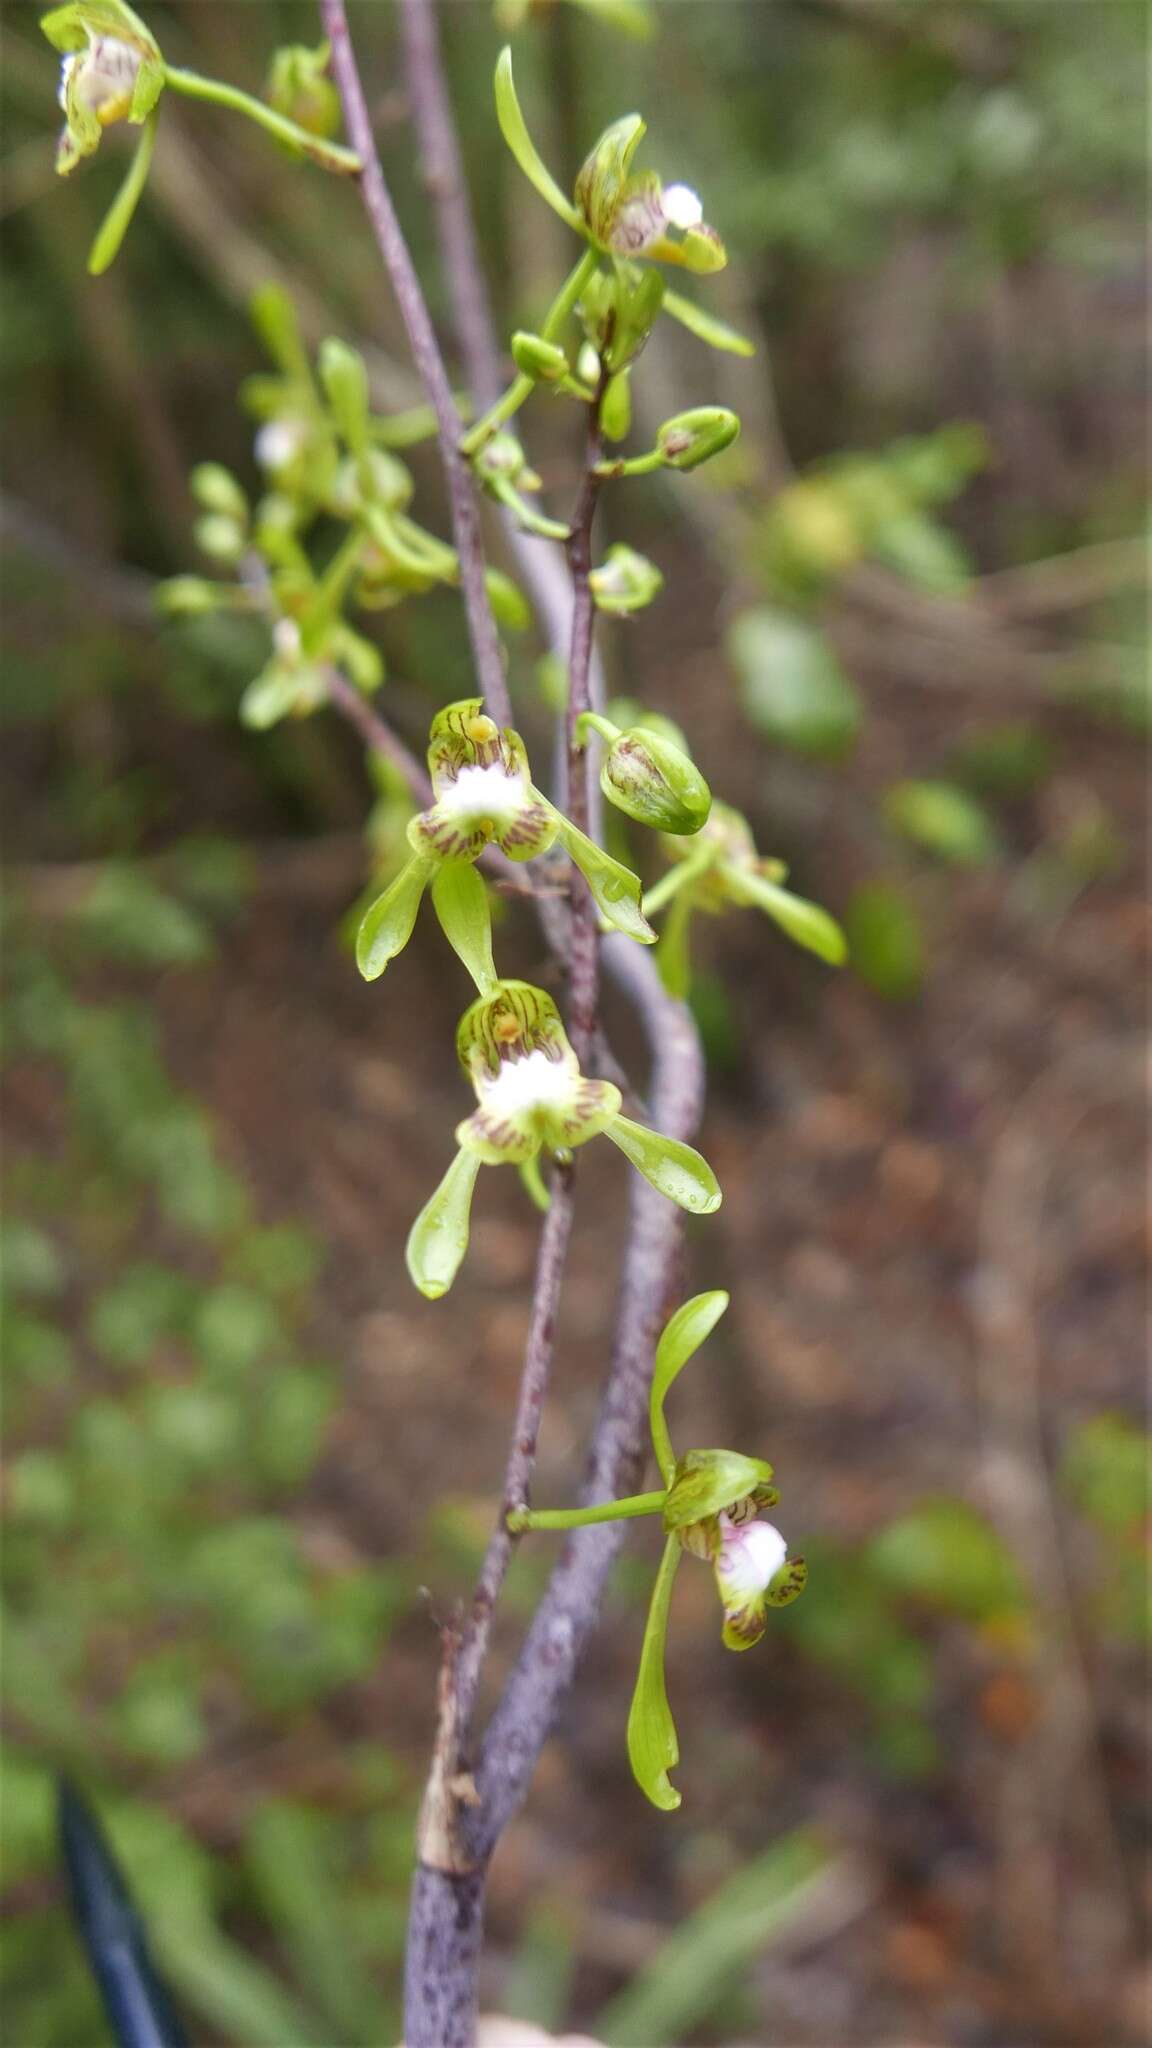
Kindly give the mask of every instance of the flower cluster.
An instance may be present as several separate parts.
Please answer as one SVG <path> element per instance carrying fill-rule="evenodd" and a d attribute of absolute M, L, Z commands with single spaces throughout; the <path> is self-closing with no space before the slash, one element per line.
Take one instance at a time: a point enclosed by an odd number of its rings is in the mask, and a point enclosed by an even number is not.
<path fill-rule="evenodd" d="M 540 1154 L 562 1161 L 598 1134 L 608 1137 L 657 1190 L 692 1213 L 709 1214 L 719 1206 L 722 1194 L 711 1170 L 698 1151 L 622 1116 L 620 1091 L 612 1083 L 585 1077 L 565 1033 L 556 1006 L 546 992 L 521 981 L 500 981 L 466 1011 L 457 1030 L 457 1055 L 476 1096 L 477 1109 L 456 1127 L 457 1156 L 411 1229 L 407 1249 L 408 1270 L 417 1288 L 430 1299 L 440 1298 L 452 1284 L 467 1249 L 472 1198 L 480 1165 L 516 1165 L 536 1187 Z"/>

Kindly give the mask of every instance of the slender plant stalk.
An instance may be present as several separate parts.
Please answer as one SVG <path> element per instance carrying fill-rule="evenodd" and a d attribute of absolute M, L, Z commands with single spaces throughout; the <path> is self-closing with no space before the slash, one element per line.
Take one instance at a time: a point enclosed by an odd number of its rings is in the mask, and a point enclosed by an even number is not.
<path fill-rule="evenodd" d="M 567 812 L 573 823 L 584 833 L 590 830 L 591 753 L 579 744 L 579 718 L 592 709 L 591 672 L 595 611 L 591 582 L 593 525 L 601 486 L 596 471 L 602 452 L 600 410 L 607 379 L 603 374 L 594 401 L 589 408 L 584 477 L 571 524 L 568 557 L 574 594 L 568 674 L 568 698 L 566 718 Z M 572 914 L 569 955 L 570 1037 L 578 1059 L 585 1065 L 591 1052 L 598 1009 L 600 936 L 597 910 L 586 884 L 574 867 L 572 878 Z"/>
<path fill-rule="evenodd" d="M 324 168 L 343 175 L 356 176 L 360 170 L 360 160 L 355 152 L 311 134 L 243 90 L 180 67 L 165 66 L 165 84 L 180 94 L 242 113 L 262 127 L 296 156 L 306 156 Z"/>
<path fill-rule="evenodd" d="M 479 689 L 492 716 L 503 727 L 513 722 L 499 639 L 488 597 L 478 508 L 469 469 L 458 445 L 460 422 L 440 348 L 408 246 L 384 177 L 349 31 L 344 0 L 320 0 L 321 13 L 348 133 L 361 165 L 359 180 L 365 206 L 383 262 L 397 300 L 417 368 L 436 412 L 441 457 L 446 477 L 454 536 L 460 564 L 460 580 Z"/>
<path fill-rule="evenodd" d="M 475 2038 L 486 1869 L 496 1842 L 527 1794 L 535 1764 L 598 1616 L 606 1580 L 624 1531 L 620 1520 L 578 1528 L 567 1541 L 479 1749 L 468 1735 L 494 1608 L 513 1542 L 505 1515 L 527 1501 L 572 1215 L 570 1175 L 553 1177 L 551 1209 L 542 1232 L 516 1433 L 510 1451 L 499 1527 L 488 1549 L 469 1622 L 446 1632 L 438 1731 L 420 1833 L 406 1963 L 407 2048 L 471 2048 Z M 637 1176 L 633 1182 L 619 1317 L 582 1495 L 587 1509 L 633 1493 L 644 1465 L 644 1426 L 654 1347 L 674 1291 L 681 1244 L 682 1213 Z M 432 0 L 404 0 L 405 43 L 412 105 L 435 206 L 445 269 L 473 395 L 491 406 L 499 354 L 493 333 L 481 331 L 480 309 L 486 307 L 475 236 L 445 87 Z M 456 514 L 465 497 L 474 514 L 471 484 L 457 446 L 459 425 L 427 310 L 383 181 L 341 0 L 320 0 L 350 137 L 363 159 L 362 190 L 382 256 L 394 281 L 416 359 L 436 408 L 463 574 L 469 555 Z M 650 1120 L 667 1135 L 688 1140 L 698 1124 L 703 1095 L 703 1061 L 697 1033 L 686 1007 L 667 996 L 650 957 L 632 942 L 613 933 L 602 943 L 605 962 L 636 1008 L 652 1054 Z M 574 720 L 604 695 L 593 643 L 594 613 L 588 583 L 600 453 L 598 405 L 591 411 L 586 470 L 571 544 L 576 592 L 552 552 L 514 535 L 522 568 L 554 649 L 570 663 Z M 577 945 L 572 1002 L 590 1036 L 597 1031 L 597 956 L 601 948 L 593 915 L 586 957 Z M 588 758 L 582 752 L 566 799 L 573 819 L 597 836 L 599 788 L 587 789 Z"/>

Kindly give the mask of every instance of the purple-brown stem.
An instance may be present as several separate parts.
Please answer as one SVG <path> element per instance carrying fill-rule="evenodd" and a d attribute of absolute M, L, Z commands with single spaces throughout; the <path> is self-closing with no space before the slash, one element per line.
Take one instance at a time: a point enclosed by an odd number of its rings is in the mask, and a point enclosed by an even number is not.
<path fill-rule="evenodd" d="M 440 451 L 448 489 L 453 530 L 460 566 L 460 581 L 478 684 L 491 715 L 501 727 L 513 722 L 499 639 L 488 597 L 478 507 L 469 468 L 459 448 L 460 423 L 440 348 L 411 256 L 384 177 L 349 31 L 344 0 L 320 0 L 321 15 L 331 51 L 332 70 L 341 98 L 347 132 L 363 166 L 358 182 L 380 254 L 394 290 L 417 368 L 436 413 Z"/>
<path fill-rule="evenodd" d="M 552 1207 L 541 1237 L 527 1352 L 499 1524 L 482 1568 L 473 1611 L 461 1638 L 454 1633 L 442 1672 L 440 1717 L 413 1887 L 406 1966 L 407 2048 L 471 2048 L 475 2039 L 486 1867 L 499 1836 L 526 1796 L 535 1765 L 595 1622 L 623 1526 L 608 1524 L 575 1532 L 564 1548 L 470 1773 L 466 1768 L 467 1736 L 496 1600 L 512 1549 L 502 1515 L 527 1496 L 554 1341 L 554 1323 L 572 1218 L 572 1176 L 566 1171 L 553 1176 Z M 592 1443 L 583 1498 L 592 1503 L 634 1489 L 643 1466 L 647 1393 L 655 1342 L 677 1279 L 682 1219 L 679 1211 L 637 1177 L 633 1186 L 621 1301 L 612 1356 Z M 456 137 L 444 84 L 432 0 L 404 0 L 405 41 L 411 99 L 436 211 L 445 266 L 473 393 L 481 403 L 495 394 L 499 368 Z M 574 592 L 551 551 L 514 534 L 523 573 L 555 651 L 569 662 L 569 808 L 575 822 L 596 832 L 598 790 L 589 788 L 586 760 L 570 750 L 575 719 L 602 690 L 593 645 L 594 610 L 588 583 L 597 483 L 591 472 L 599 452 L 599 406 L 589 416 L 589 453 L 570 555 Z M 603 943 L 605 962 L 638 1011 L 652 1055 L 651 1118 L 656 1127 L 682 1140 L 693 1136 L 702 1106 L 704 1071 L 699 1040 L 688 1009 L 668 996 L 648 954 L 615 933 Z M 365 162 L 364 195 L 387 264 L 385 225 L 395 221 L 381 174 L 340 0 L 321 0 L 352 141 Z M 590 944 L 577 938 L 572 963 L 573 1032 L 596 1032 L 598 935 L 591 901 L 583 889 L 573 909 L 587 903 Z M 442 440 L 450 431 L 454 453 L 458 425 L 448 392 L 448 420 L 437 405 Z M 430 321 L 409 260 L 410 292 Z"/>

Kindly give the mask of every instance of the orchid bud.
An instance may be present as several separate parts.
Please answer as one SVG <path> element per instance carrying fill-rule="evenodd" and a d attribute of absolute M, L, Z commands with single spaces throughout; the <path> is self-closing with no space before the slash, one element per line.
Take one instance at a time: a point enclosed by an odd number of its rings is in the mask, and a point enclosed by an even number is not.
<path fill-rule="evenodd" d="M 240 561 L 246 545 L 245 529 L 239 521 L 222 513 L 208 513 L 197 522 L 195 528 L 196 543 L 202 552 L 217 561 L 233 565 Z"/>
<path fill-rule="evenodd" d="M 511 338 L 511 353 L 518 370 L 535 381 L 553 383 L 568 374 L 570 365 L 563 348 L 534 333 L 518 330 Z"/>
<path fill-rule="evenodd" d="M 605 797 L 628 816 L 653 829 L 676 835 L 694 834 L 705 824 L 711 808 L 711 796 L 708 786 L 687 754 L 660 733 L 638 727 L 620 732 L 608 749 L 601 768 L 600 781 Z"/>
<path fill-rule="evenodd" d="M 248 517 L 248 501 L 242 487 L 226 468 L 216 463 L 201 463 L 192 470 L 190 481 L 192 494 L 205 512 L 219 514 L 244 523 Z"/>
<path fill-rule="evenodd" d="M 710 406 L 693 409 L 677 415 L 665 422 L 657 433 L 657 446 L 666 465 L 681 471 L 692 470 L 730 446 L 740 433 L 740 421 L 736 414 L 725 408 Z"/>
<path fill-rule="evenodd" d="M 298 45 L 284 47 L 274 53 L 268 74 L 266 97 L 273 109 L 310 134 L 329 140 L 338 133 L 341 123 L 340 101 L 336 87 L 327 75 L 330 53 L 328 42 L 313 49 Z"/>
<path fill-rule="evenodd" d="M 220 609 L 228 608 L 235 602 L 236 586 L 215 584 L 204 579 L 190 575 L 181 575 L 160 582 L 153 587 L 153 601 L 157 609 L 169 617 L 188 617 L 203 616 Z"/>
<path fill-rule="evenodd" d="M 604 563 L 590 574 L 588 581 L 598 608 L 609 613 L 628 614 L 640 609 L 652 602 L 663 586 L 664 577 L 656 566 L 640 554 L 624 544 L 617 544 L 610 548 Z"/>
<path fill-rule="evenodd" d="M 615 442 L 625 439 L 631 427 L 632 407 L 629 372 L 624 370 L 616 373 L 609 380 L 601 402 L 600 421 L 602 431 L 606 439 Z"/>

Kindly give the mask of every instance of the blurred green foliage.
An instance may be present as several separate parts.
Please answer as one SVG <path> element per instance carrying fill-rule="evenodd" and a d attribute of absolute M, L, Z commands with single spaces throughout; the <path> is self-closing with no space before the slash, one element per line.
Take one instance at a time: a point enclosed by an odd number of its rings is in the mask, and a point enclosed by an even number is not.
<path fill-rule="evenodd" d="M 135 996 L 93 1000 L 84 973 L 126 960 L 178 972 L 205 959 L 215 944 L 210 920 L 137 868 L 108 865 L 46 944 L 42 927 L 16 910 L 9 915 L 6 1060 L 27 1084 L 48 1084 L 65 1110 L 50 1157 L 9 1139 L 1 1278 L 8 1429 L 4 1635 L 6 1883 L 35 1901 L 5 1942 L 4 2003 L 14 2038 L 48 2048 L 99 2036 L 93 1992 L 62 1924 L 52 1829 L 52 1773 L 63 1766 L 103 1792 L 113 1838 L 151 1922 L 166 1969 L 190 2006 L 218 2035 L 281 2047 L 289 2040 L 373 2041 L 389 2025 L 412 1813 L 411 1793 L 376 1744 L 343 1747 L 335 1802 L 262 1791 L 259 1763 L 228 1816 L 241 1832 L 229 1858 L 206 1855 L 179 1812 L 229 1753 L 258 1758 L 313 1724 L 336 1694 L 374 1669 L 410 1587 L 398 1571 L 319 1548 L 289 1510 L 302 1499 L 340 1399 L 336 1375 L 306 1347 L 318 1247 L 295 1224 L 258 1220 L 246 1182 L 226 1161 L 205 1112 L 173 1085 L 149 1009 Z"/>

